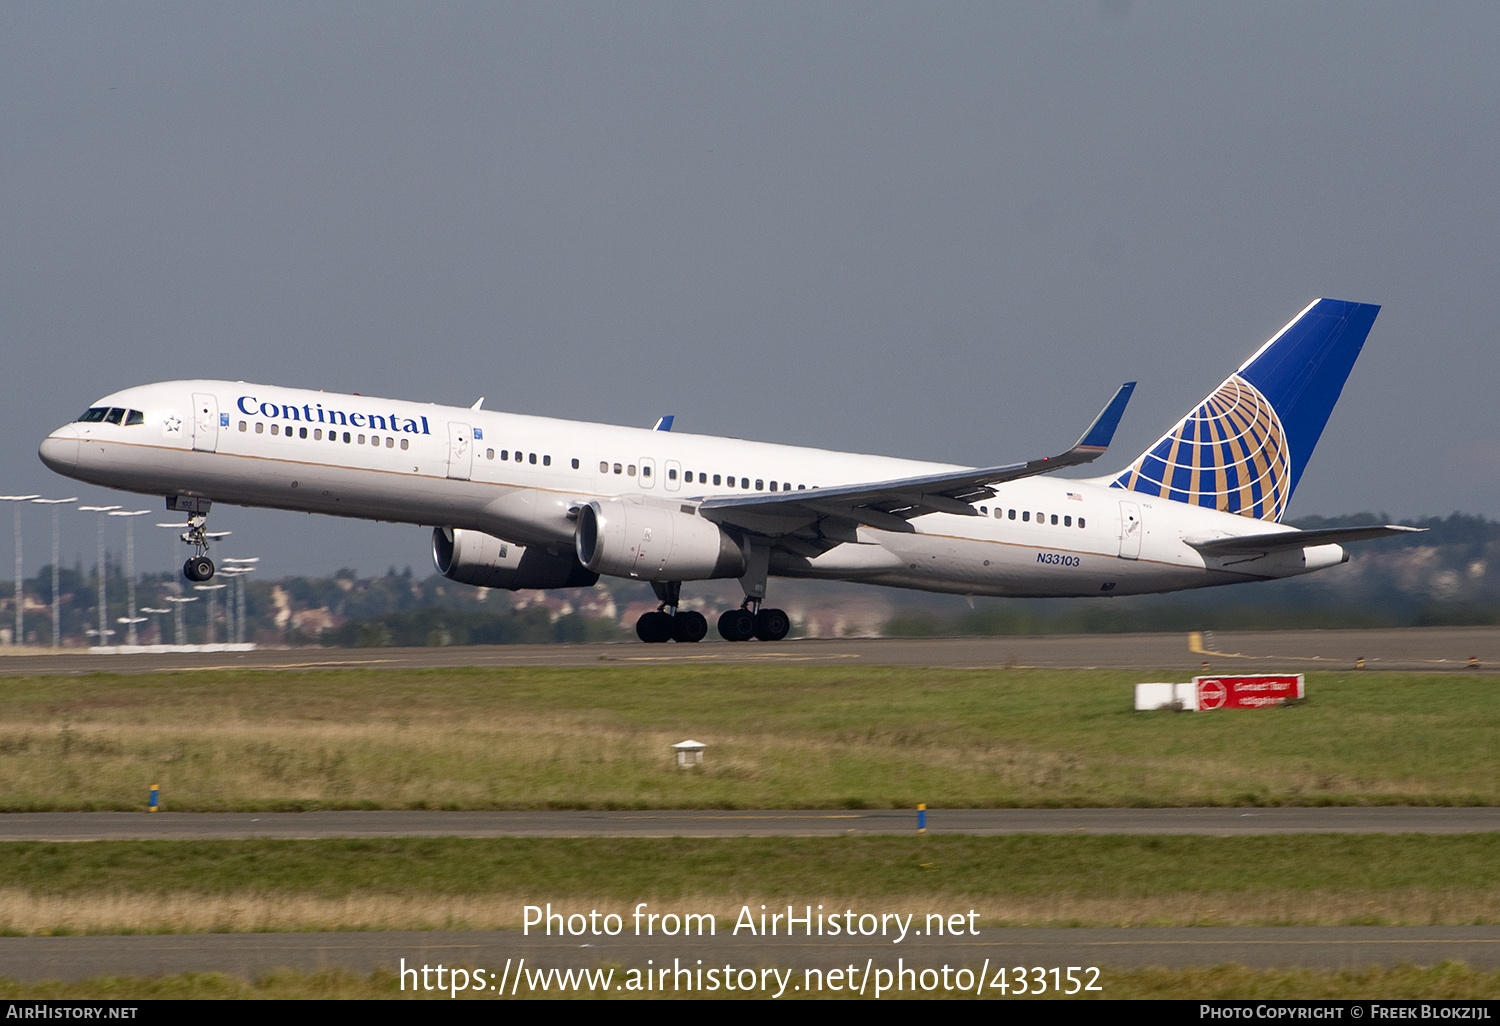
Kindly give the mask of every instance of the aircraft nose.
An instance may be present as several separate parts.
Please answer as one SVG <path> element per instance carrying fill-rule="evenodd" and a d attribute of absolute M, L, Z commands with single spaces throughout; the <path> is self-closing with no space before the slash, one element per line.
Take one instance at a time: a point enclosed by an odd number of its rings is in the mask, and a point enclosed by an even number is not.
<path fill-rule="evenodd" d="M 42 442 L 39 451 L 40 459 L 50 470 L 66 475 L 78 465 L 80 439 L 75 429 L 69 426 L 56 430 Z"/>

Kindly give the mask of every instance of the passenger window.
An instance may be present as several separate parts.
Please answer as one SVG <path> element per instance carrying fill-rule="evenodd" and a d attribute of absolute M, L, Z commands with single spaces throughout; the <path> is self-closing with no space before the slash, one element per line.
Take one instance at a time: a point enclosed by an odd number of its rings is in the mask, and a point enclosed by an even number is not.
<path fill-rule="evenodd" d="M 298 436 L 302 439 L 306 439 L 308 435 L 307 427 L 302 427 L 298 429 Z"/>
<path fill-rule="evenodd" d="M 577 470 L 580 466 L 580 461 L 576 458 L 571 459 L 571 465 L 572 469 Z"/>
<path fill-rule="evenodd" d="M 495 460 L 495 450 L 491 449 L 486 449 L 487 456 L 485 457 L 490 460 Z"/>
<path fill-rule="evenodd" d="M 247 431 L 248 427 L 248 423 L 242 420 L 239 423 L 239 431 L 243 433 Z"/>
<path fill-rule="evenodd" d="M 1008 519 L 1015 520 L 1018 512 L 1014 509 L 1008 509 Z"/>
<path fill-rule="evenodd" d="M 805 485 L 799 484 L 798 483 L 797 490 L 805 490 Z"/>
<path fill-rule="evenodd" d="M 255 426 L 255 431 L 258 435 L 264 433 L 264 428 L 265 426 L 263 422 L 257 422 Z"/>
<path fill-rule="evenodd" d="M 791 484 L 783 481 L 783 491 L 788 491 L 792 490 Z"/>
<path fill-rule="evenodd" d="M 621 464 L 615 463 L 613 466 L 613 472 L 615 475 L 619 475 L 623 473 L 623 468 Z"/>
<path fill-rule="evenodd" d="M 347 431 L 343 433 L 342 439 L 345 444 L 351 444 L 351 433 Z"/>
<path fill-rule="evenodd" d="M 740 487 L 745 489 L 749 488 L 749 478 L 740 478 Z"/>
<path fill-rule="evenodd" d="M 315 428 L 313 435 L 314 440 L 322 440 L 323 434 L 322 430 L 319 428 Z"/>
<path fill-rule="evenodd" d="M 271 426 L 271 434 L 274 436 L 279 435 L 279 424 L 273 423 Z"/>
<path fill-rule="evenodd" d="M 713 477 L 713 485 L 721 485 L 721 475 L 715 474 Z"/>
<path fill-rule="evenodd" d="M 140 425 L 144 423 L 144 417 L 142 412 L 137 410 L 129 410 L 125 422 L 125 426 Z"/>
<path fill-rule="evenodd" d="M 641 467 L 641 476 L 644 478 L 648 478 L 652 476 L 652 469 L 649 465 Z"/>
<path fill-rule="evenodd" d="M 1071 516 L 1064 516 L 1064 526 L 1072 527 L 1072 520 Z"/>
<path fill-rule="evenodd" d="M 400 442 L 400 449 L 405 450 L 409 448 L 409 440 L 404 438 Z"/>
<path fill-rule="evenodd" d="M 602 474 L 608 472 L 609 466 L 607 462 L 601 461 L 599 467 L 599 472 Z"/>
<path fill-rule="evenodd" d="M 984 506 L 980 506 L 979 508 L 981 515 L 988 515 L 988 509 Z"/>
<path fill-rule="evenodd" d="M 1085 527 L 1085 520 L 1082 516 L 1078 520 L 1078 527 L 1081 529 Z"/>
<path fill-rule="evenodd" d="M 1023 522 L 1029 522 L 1031 517 L 1030 511 L 1023 511 L 1022 516 Z"/>
<path fill-rule="evenodd" d="M 1050 524 L 1054 526 L 1058 524 L 1059 520 L 1058 515 L 1054 514 L 1050 516 Z"/>
<path fill-rule="evenodd" d="M 365 444 L 366 436 L 361 433 L 357 437 L 357 444 Z"/>
<path fill-rule="evenodd" d="M 773 480 L 770 485 L 770 489 L 773 493 L 778 490 L 778 482 Z"/>
<path fill-rule="evenodd" d="M 668 474 L 669 480 L 677 480 L 678 474 L 675 469 L 669 468 Z"/>
<path fill-rule="evenodd" d="M 1044 514 L 1039 511 L 1036 515 L 1036 521 L 1039 523 L 1043 523 L 1045 519 Z"/>
<path fill-rule="evenodd" d="M 534 452 L 529 455 L 529 463 L 533 465 L 537 464 L 537 456 Z"/>
<path fill-rule="evenodd" d="M 627 476 L 635 476 L 636 470 L 636 465 L 627 465 Z"/>
<path fill-rule="evenodd" d="M 764 489 L 763 479 L 757 479 L 755 483 L 755 490 L 760 491 Z"/>
<path fill-rule="evenodd" d="M 542 464 L 545 466 L 550 466 L 550 455 L 544 455 L 542 459 Z"/>
<path fill-rule="evenodd" d="M 394 447 L 394 438 L 391 437 L 387 437 L 385 443 L 387 448 L 391 448 Z M 493 452 L 493 450 L 490 451 Z"/>

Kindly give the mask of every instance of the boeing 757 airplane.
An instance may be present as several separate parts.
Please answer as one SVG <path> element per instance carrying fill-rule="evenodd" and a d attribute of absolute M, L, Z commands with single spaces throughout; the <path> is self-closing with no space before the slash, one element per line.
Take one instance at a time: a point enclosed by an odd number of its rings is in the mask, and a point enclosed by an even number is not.
<path fill-rule="evenodd" d="M 164 496 L 168 509 L 188 514 L 186 578 L 200 582 L 214 575 L 205 520 L 213 502 L 428 525 L 436 569 L 453 580 L 482 587 L 519 589 L 587 587 L 606 575 L 650 582 L 662 604 L 636 624 L 643 642 L 696 642 L 708 633 L 704 615 L 678 607 L 683 582 L 737 577 L 746 601 L 718 618 L 718 630 L 726 640 L 781 640 L 790 628 L 786 613 L 764 605 L 770 576 L 844 580 L 965 595 L 1070 596 L 1139 594 L 1294 576 L 1347 561 L 1342 543 L 1399 533 L 1399 527 L 1298 531 L 1279 522 L 1380 308 L 1321 298 L 1313 302 L 1123 471 L 1083 481 L 1052 478 L 1051 472 L 1093 461 L 1106 451 L 1135 384 L 1124 384 L 1074 446 L 1053 457 L 975 468 L 673 432 L 668 417 L 649 430 L 503 413 L 417 403 L 239 382 L 192 379 L 139 386 L 107 395 L 41 442 L 41 461 L 61 475 L 126 491 Z"/>

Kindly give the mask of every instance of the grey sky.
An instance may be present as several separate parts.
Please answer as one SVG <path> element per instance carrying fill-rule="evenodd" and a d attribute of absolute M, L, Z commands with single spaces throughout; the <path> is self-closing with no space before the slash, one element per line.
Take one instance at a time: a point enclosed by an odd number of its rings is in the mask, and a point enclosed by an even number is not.
<path fill-rule="evenodd" d="M 107 391 L 175 377 L 221 377 L 459 404 L 642 426 L 673 412 L 679 429 L 979 465 L 1041 455 L 1069 444 L 1122 380 L 1141 381 L 1103 472 L 1125 464 L 1310 300 L 1324 295 L 1385 306 L 1292 504 L 1291 515 L 1386 510 L 1394 517 L 1498 510 L 1500 458 L 1492 300 L 1500 254 L 1500 8 L 1493 4 L 861 4 L 7 4 L 0 7 L 0 315 L 4 357 L 0 491 L 75 494 L 36 460 L 39 439 Z M 216 555 L 260 554 L 270 574 L 428 565 L 422 530 L 218 507 L 209 526 L 237 532 Z M 93 519 L 65 517 L 65 559 L 93 560 Z M 27 509 L 29 573 L 49 558 L 49 520 Z M 186 554 L 158 538 L 143 549 L 142 564 L 164 568 Z M 158 506 L 81 485 L 83 499 Z"/>

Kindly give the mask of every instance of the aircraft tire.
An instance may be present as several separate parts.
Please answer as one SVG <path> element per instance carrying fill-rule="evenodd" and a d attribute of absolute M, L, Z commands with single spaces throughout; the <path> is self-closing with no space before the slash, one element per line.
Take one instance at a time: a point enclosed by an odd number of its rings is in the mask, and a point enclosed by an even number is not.
<path fill-rule="evenodd" d="M 755 634 L 755 617 L 746 609 L 734 609 L 725 612 L 720 617 L 717 625 L 719 633 L 725 640 L 734 642 L 750 640 Z"/>
<path fill-rule="evenodd" d="M 196 556 L 188 559 L 183 566 L 183 575 L 191 582 L 204 582 L 209 580 L 214 576 L 215 570 L 213 562 L 206 556 Z"/>
<path fill-rule="evenodd" d="M 703 640 L 708 631 L 708 624 L 706 619 L 701 613 L 689 611 L 679 611 L 676 616 L 672 618 L 672 638 L 679 643 L 695 643 Z"/>
<path fill-rule="evenodd" d="M 663 612 L 655 611 L 644 614 L 638 619 L 636 627 L 637 634 L 641 641 L 647 643 L 664 643 L 672 638 L 672 618 Z"/>
<path fill-rule="evenodd" d="M 784 639 L 790 630 L 790 622 L 785 612 L 779 609 L 763 609 L 756 614 L 754 636 L 761 641 L 775 642 Z"/>

